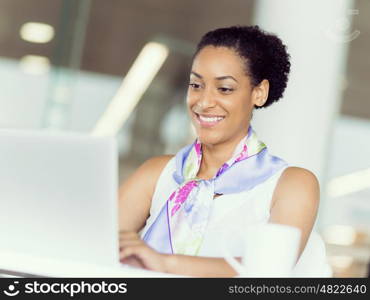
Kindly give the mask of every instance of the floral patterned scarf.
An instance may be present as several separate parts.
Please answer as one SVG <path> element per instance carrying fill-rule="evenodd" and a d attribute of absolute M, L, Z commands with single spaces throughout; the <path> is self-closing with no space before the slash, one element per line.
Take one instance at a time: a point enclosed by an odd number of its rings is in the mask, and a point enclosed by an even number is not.
<path fill-rule="evenodd" d="M 213 178 L 206 180 L 197 178 L 202 159 L 202 148 L 198 138 L 194 143 L 183 148 L 176 155 L 176 170 L 172 176 L 178 186 L 168 198 L 155 220 L 144 235 L 143 239 L 149 246 L 162 253 L 197 255 L 202 245 L 215 195 L 237 193 L 249 190 L 266 180 L 282 168 L 287 165 L 285 161 L 268 153 L 266 145 L 258 139 L 254 131 L 249 127 L 247 136 L 240 141 L 230 159 L 224 163 Z"/>

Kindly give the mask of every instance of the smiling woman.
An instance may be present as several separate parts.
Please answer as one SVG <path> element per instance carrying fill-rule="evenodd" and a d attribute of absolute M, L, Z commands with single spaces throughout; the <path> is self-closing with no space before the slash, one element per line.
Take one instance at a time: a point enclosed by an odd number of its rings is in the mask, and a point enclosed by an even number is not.
<path fill-rule="evenodd" d="M 206 46 L 198 53 L 193 62 L 187 101 L 189 112 L 193 119 L 193 124 L 195 125 L 199 139 L 205 144 L 210 144 L 227 143 L 231 146 L 242 139 L 246 135 L 252 111 L 255 105 L 259 106 L 266 101 L 268 93 L 268 81 L 264 80 L 260 85 L 256 87 L 252 94 L 252 85 L 242 66 L 244 65 L 242 58 L 232 49 L 225 47 Z M 232 153 L 224 153 L 227 157 Z"/>
<path fill-rule="evenodd" d="M 312 232 L 319 202 L 319 186 L 315 175 L 304 169 L 290 166 L 282 159 L 269 154 L 266 145 L 259 140 L 250 123 L 253 110 L 271 105 L 281 98 L 287 83 L 290 66 L 289 57 L 283 44 L 279 38 L 256 27 L 239 27 L 219 28 L 208 33 L 201 39 L 193 58 L 187 100 L 188 111 L 197 134 L 197 139 L 190 145 L 183 148 L 174 156 L 155 157 L 144 163 L 120 188 L 120 250 L 122 262 L 158 271 L 194 276 L 235 276 L 235 272 L 222 257 L 226 247 L 239 261 L 243 254 L 243 234 L 250 225 L 276 223 L 296 227 L 301 233 L 297 262 L 292 273 L 296 276 L 330 276 L 325 259 L 325 250 L 319 237 Z M 249 257 L 244 261 L 248 267 Z"/>

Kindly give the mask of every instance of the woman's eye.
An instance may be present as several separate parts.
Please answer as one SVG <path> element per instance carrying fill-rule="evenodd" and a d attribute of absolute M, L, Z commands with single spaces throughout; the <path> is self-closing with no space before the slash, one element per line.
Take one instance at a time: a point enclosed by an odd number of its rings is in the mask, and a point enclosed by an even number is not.
<path fill-rule="evenodd" d="M 189 83 L 189 86 L 194 89 L 199 89 L 200 87 L 200 85 L 196 83 Z"/>
<path fill-rule="evenodd" d="M 220 91 L 224 93 L 229 93 L 233 91 L 233 89 L 231 88 L 222 87 L 218 89 L 220 90 Z"/>

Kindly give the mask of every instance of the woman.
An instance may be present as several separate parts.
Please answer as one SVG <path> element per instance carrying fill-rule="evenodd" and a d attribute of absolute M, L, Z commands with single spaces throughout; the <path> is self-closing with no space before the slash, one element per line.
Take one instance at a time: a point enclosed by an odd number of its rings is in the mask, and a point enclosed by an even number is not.
<path fill-rule="evenodd" d="M 122 262 L 152 270 L 192 276 L 236 276 L 235 271 L 222 259 L 223 247 L 227 247 L 239 261 L 243 251 L 242 240 L 238 233 L 243 231 L 243 226 L 267 222 L 285 224 L 299 228 L 301 232 L 298 264 L 303 259 L 302 254 L 311 235 L 319 203 L 319 184 L 314 174 L 304 168 L 290 167 L 281 159 L 269 154 L 266 147 L 257 137 L 250 124 L 253 110 L 268 106 L 280 99 L 286 86 L 290 69 L 289 55 L 280 39 L 263 31 L 256 26 L 250 27 L 239 26 L 219 29 L 207 33 L 200 41 L 193 59 L 187 96 L 188 111 L 197 134 L 197 141 L 182 149 L 174 156 L 167 155 L 153 158 L 144 163 L 120 188 L 120 256 Z"/>

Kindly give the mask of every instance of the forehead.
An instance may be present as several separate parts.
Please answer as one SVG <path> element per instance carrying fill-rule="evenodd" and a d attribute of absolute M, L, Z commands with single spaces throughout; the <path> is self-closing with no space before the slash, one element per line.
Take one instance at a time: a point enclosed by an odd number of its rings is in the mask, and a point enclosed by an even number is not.
<path fill-rule="evenodd" d="M 244 67 L 244 63 L 242 59 L 233 49 L 225 47 L 206 46 L 197 54 L 193 61 L 192 70 L 205 76 L 208 74 L 214 76 L 222 76 L 226 75 L 241 76 L 245 76 Z"/>

